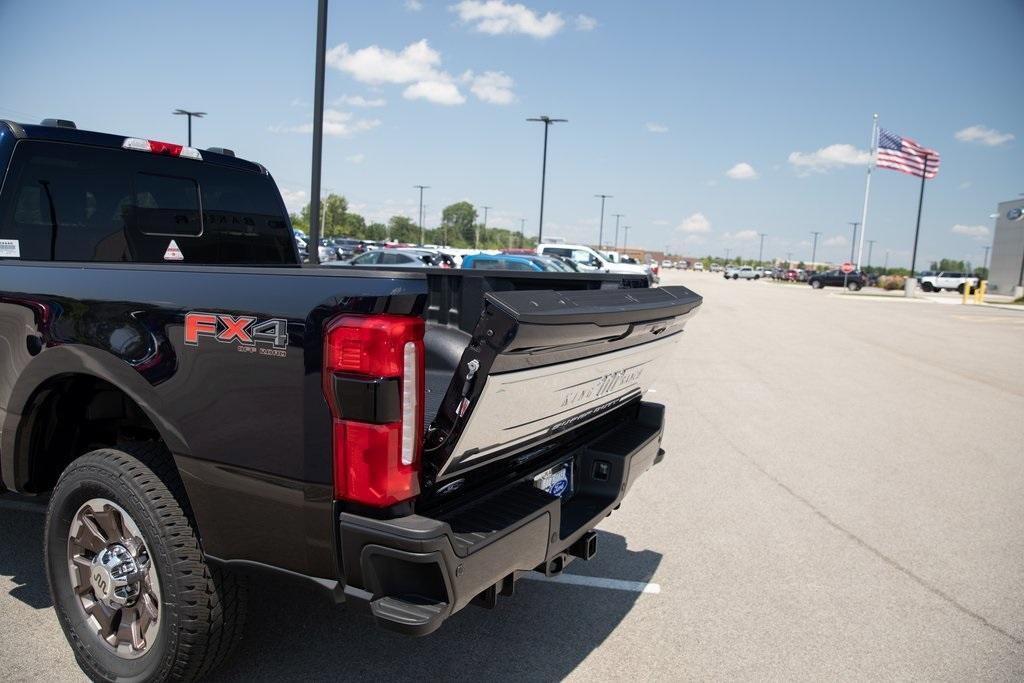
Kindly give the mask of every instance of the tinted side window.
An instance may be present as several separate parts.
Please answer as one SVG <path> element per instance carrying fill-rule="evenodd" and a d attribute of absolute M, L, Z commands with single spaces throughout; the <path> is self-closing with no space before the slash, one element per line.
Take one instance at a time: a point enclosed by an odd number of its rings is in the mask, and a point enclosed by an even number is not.
<path fill-rule="evenodd" d="M 0 237 L 18 240 L 22 260 L 164 262 L 171 239 L 175 240 L 186 263 L 276 265 L 297 263 L 294 243 L 280 198 L 269 175 L 213 163 L 83 145 L 24 140 L 16 145 L 0 202 Z"/>
<path fill-rule="evenodd" d="M 568 257 L 572 257 L 573 253 L 571 249 L 564 248 L 560 248 L 544 247 L 544 254 L 555 254 L 561 256 Z"/>

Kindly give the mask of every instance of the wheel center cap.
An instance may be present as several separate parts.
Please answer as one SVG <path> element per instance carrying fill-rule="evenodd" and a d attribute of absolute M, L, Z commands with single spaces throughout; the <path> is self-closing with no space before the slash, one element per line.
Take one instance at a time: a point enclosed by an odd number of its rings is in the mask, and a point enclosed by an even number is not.
<path fill-rule="evenodd" d="M 129 550 L 120 544 L 114 544 L 101 551 L 93 558 L 90 573 L 90 583 L 94 593 L 98 599 L 114 609 L 118 609 L 133 604 L 139 593 L 139 566 Z"/>

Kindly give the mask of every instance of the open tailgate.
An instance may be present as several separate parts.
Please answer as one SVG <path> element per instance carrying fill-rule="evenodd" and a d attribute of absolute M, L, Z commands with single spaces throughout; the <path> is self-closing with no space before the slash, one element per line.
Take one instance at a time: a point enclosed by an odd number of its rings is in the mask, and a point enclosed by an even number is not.
<path fill-rule="evenodd" d="M 642 395 L 650 385 L 702 298 L 683 286 L 644 289 L 585 290 L 561 292 L 549 290 L 492 292 L 485 294 L 483 312 L 458 365 L 437 414 L 426 435 L 423 462 L 427 482 L 439 482 L 500 459 L 541 446 L 546 441 L 577 428 Z"/>

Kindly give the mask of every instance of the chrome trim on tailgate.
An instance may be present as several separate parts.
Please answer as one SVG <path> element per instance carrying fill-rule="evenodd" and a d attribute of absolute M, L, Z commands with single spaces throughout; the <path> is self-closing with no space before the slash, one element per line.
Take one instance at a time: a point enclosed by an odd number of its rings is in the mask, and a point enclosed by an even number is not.
<path fill-rule="evenodd" d="M 681 332 L 648 343 L 563 364 L 490 375 L 464 428 L 452 456 L 439 471 L 437 481 L 494 460 L 497 454 L 510 455 L 515 451 L 561 432 L 569 431 L 646 392 L 673 345 L 679 340 Z"/>

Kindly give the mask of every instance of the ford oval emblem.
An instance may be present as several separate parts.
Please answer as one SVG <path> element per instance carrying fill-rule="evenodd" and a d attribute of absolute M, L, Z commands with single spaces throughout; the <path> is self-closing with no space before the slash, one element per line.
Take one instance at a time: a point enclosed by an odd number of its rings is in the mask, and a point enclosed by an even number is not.
<path fill-rule="evenodd" d="M 1020 207 L 1015 207 L 1008 210 L 1006 216 L 1008 220 L 1014 221 L 1021 220 L 1022 216 L 1024 216 L 1024 208 Z"/>
<path fill-rule="evenodd" d="M 557 496 L 561 496 L 565 491 L 568 486 L 568 480 L 562 479 L 553 484 L 550 491 L 552 495 Z"/>

